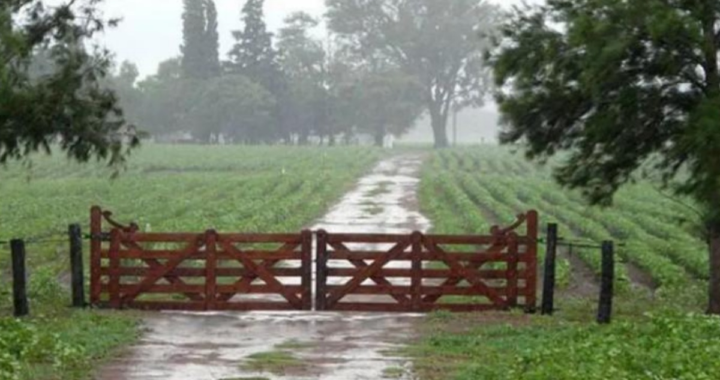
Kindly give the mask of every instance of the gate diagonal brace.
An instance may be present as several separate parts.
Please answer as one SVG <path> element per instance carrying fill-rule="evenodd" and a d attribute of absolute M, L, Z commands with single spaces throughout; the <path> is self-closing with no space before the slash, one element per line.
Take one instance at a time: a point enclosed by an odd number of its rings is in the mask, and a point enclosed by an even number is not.
<path fill-rule="evenodd" d="M 242 263 L 245 269 L 255 274 L 269 286 L 273 290 L 277 292 L 281 295 L 293 306 L 299 309 L 302 309 L 302 300 L 293 293 L 285 288 L 283 284 L 278 281 L 276 277 L 269 272 L 264 267 L 257 264 L 243 255 L 243 251 L 233 246 L 231 242 L 221 237 L 220 244 L 225 252 L 238 256 L 238 260 Z"/>
<path fill-rule="evenodd" d="M 404 252 L 405 249 L 411 245 L 410 236 L 406 236 L 403 240 L 399 242 L 381 258 L 375 260 L 373 264 L 364 268 L 359 274 L 341 288 L 334 291 L 329 294 L 326 305 L 329 308 L 335 305 L 346 295 L 357 289 L 361 284 L 379 271 L 389 262 L 395 259 L 399 255 Z"/>
<path fill-rule="evenodd" d="M 197 236 L 192 242 L 189 242 L 187 247 L 176 257 L 168 261 L 166 264 L 152 272 L 138 285 L 134 289 L 123 296 L 122 301 L 124 303 L 132 302 L 141 293 L 145 291 L 157 283 L 162 278 L 163 278 L 176 269 L 180 264 L 198 251 L 205 243 L 205 234 Z"/>
<path fill-rule="evenodd" d="M 218 300 L 222 302 L 229 302 L 236 294 L 241 294 L 248 291 L 253 282 L 259 278 L 256 272 L 252 272 L 236 281 L 232 286 L 236 292 L 232 293 L 226 293 L 219 296 Z M 292 252 L 301 244 L 292 243 L 288 243 L 272 253 Z M 272 268 L 283 260 L 279 259 L 271 259 L 267 260 L 263 260 L 260 264 L 260 266 L 268 270 Z"/>
<path fill-rule="evenodd" d="M 426 241 L 424 245 L 430 252 L 443 258 L 443 261 L 447 264 L 451 271 L 456 273 L 455 276 L 459 276 L 466 280 L 470 283 L 472 288 L 478 291 L 478 295 L 486 296 L 496 305 L 505 308 L 507 307 L 507 301 L 498 295 L 498 293 L 493 289 L 487 286 L 484 282 L 480 280 L 480 276 L 476 269 L 464 266 L 456 260 L 450 258 L 446 252 L 435 243 Z"/>
<path fill-rule="evenodd" d="M 349 257 L 352 253 L 343 243 L 336 242 L 330 244 L 336 252 L 348 254 Z M 396 300 L 400 304 L 408 307 L 411 303 L 411 298 L 409 297 L 397 294 L 390 294 L 390 296 Z M 369 278 L 377 284 L 380 285 L 392 286 L 393 284 L 384 277 L 375 275 L 374 275 Z M 369 266 L 365 261 L 356 259 L 348 259 L 349 262 L 353 264 L 356 268 L 361 269 L 367 268 Z"/>
<path fill-rule="evenodd" d="M 505 244 L 501 244 L 495 243 L 482 253 L 492 255 L 501 253 L 508 246 Z M 465 277 L 455 275 L 448 278 L 441 284 L 442 287 L 449 286 L 457 286 Z M 421 302 L 426 303 L 434 303 L 438 301 L 443 295 L 426 295 Z M 467 264 L 467 268 L 470 269 L 477 270 L 489 261 L 479 261 L 477 262 L 471 262 Z"/>
<path fill-rule="evenodd" d="M 141 260 L 146 263 L 151 271 L 158 270 L 164 266 L 157 259 L 143 258 Z M 188 285 L 180 277 L 172 274 L 168 274 L 162 277 L 173 285 Z M 129 239 L 122 239 L 121 244 L 127 248 L 141 252 L 145 251 L 137 243 Z M 205 299 L 202 295 L 195 293 L 183 293 L 187 298 L 193 301 L 201 302 Z"/>

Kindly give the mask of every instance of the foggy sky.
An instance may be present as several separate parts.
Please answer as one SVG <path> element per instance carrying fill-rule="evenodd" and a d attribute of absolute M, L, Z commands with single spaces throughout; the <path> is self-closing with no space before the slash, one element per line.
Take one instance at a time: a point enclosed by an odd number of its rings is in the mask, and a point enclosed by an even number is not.
<path fill-rule="evenodd" d="M 105 46 L 115 53 L 118 62 L 128 60 L 138 65 L 142 77 L 155 72 L 159 62 L 179 55 L 182 38 L 182 0 L 105 0 L 103 7 L 106 17 L 124 19 L 119 26 L 106 32 L 100 39 Z M 314 16 L 320 17 L 325 13 L 324 0 L 265 0 L 266 20 L 270 29 L 274 31 L 281 27 L 286 16 L 297 11 L 304 11 Z M 241 28 L 240 9 L 246 0 L 215 0 L 218 10 L 221 59 L 225 59 L 233 43 L 231 31 Z M 519 4 L 522 0 L 492 0 L 502 5 Z M 63 0 L 49 0 L 48 3 L 57 3 Z M 537 3 L 544 0 L 529 0 L 530 3 Z M 318 35 L 325 34 L 319 29 Z"/>

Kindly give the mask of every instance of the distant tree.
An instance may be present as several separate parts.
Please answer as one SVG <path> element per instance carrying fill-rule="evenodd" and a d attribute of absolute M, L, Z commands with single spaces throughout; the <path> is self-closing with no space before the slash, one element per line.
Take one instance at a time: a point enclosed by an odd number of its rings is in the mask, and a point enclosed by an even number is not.
<path fill-rule="evenodd" d="M 402 135 L 408 131 L 422 114 L 423 110 L 422 86 L 414 78 L 399 71 L 387 71 L 385 72 L 371 73 L 361 78 L 357 90 L 359 94 L 357 104 L 360 108 L 362 114 L 357 124 L 360 130 L 373 135 L 377 146 L 382 146 L 386 135 Z"/>
<path fill-rule="evenodd" d="M 489 42 L 488 34 L 495 28 L 499 14 L 498 7 L 485 1 L 476 0 L 327 0 L 329 27 L 345 39 L 345 43 L 353 46 L 359 57 L 383 62 L 388 61 L 422 84 L 426 108 L 431 118 L 436 148 L 448 147 L 447 124 L 452 105 L 457 103 L 461 107 L 481 104 L 488 89 L 488 76 L 483 64 L 483 53 Z"/>
<path fill-rule="evenodd" d="M 84 46 L 95 34 L 116 23 L 102 19 L 96 10 L 100 0 L 89 0 L 80 5 L 73 1 L 66 1 L 49 8 L 40 0 L 5 0 L 0 3 L 0 104 L 0 163 L 24 158 L 38 150 L 49 151 L 55 143 L 73 159 L 86 161 L 93 157 L 108 159 L 112 165 L 123 161 L 127 149 L 137 145 L 137 138 L 131 138 L 127 146 L 119 135 L 125 124 L 115 93 L 102 83 L 111 64 L 108 52 L 99 48 L 90 51 Z M 32 64 L 38 56 L 44 63 L 37 65 Z"/>
<path fill-rule="evenodd" d="M 206 42 L 205 38 L 206 22 L 204 7 L 204 2 L 196 0 L 184 0 L 183 25 L 183 45 L 181 46 L 182 60 L 182 72 L 184 77 L 189 78 L 203 78 L 208 74 L 205 70 L 205 50 L 204 45 Z"/>
<path fill-rule="evenodd" d="M 155 135 L 161 135 L 185 130 L 188 126 L 183 123 L 198 93 L 197 86 L 205 81 L 203 80 L 183 79 L 181 61 L 180 57 L 161 62 L 158 67 L 157 73 L 140 82 L 137 86 L 143 95 L 143 102 L 140 108 L 140 114 L 138 124 L 145 130 Z"/>
<path fill-rule="evenodd" d="M 580 188 L 591 203 L 607 205 L 621 186 L 634 180 L 641 166 L 652 162 L 655 171 L 662 174 L 666 185 L 680 195 L 691 196 L 701 208 L 709 250 L 710 275 L 708 312 L 720 315 L 720 128 L 720 71 L 718 67 L 718 49 L 720 45 L 720 3 L 712 0 L 685 1 L 655 0 L 633 1 L 595 0 L 548 0 L 547 5 L 537 8 L 518 8 L 503 27 L 499 48 L 492 56 L 498 90 L 497 99 L 506 129 L 501 137 L 504 143 L 525 143 L 529 157 L 543 159 L 562 151 L 570 155 L 556 171 L 558 182 L 571 188 Z"/>
<path fill-rule="evenodd" d="M 205 36 L 205 41 L 204 45 L 205 49 L 207 69 L 211 78 L 218 77 L 221 73 L 220 55 L 219 48 L 218 19 L 217 9 L 214 0 L 204 0 L 205 2 L 206 25 Z"/>
<path fill-rule="evenodd" d="M 236 75 L 227 75 L 206 82 L 198 90 L 196 101 L 188 114 L 188 120 L 185 122 L 193 127 L 189 128 L 198 139 L 208 142 L 222 134 L 237 142 L 249 144 L 257 144 L 270 141 L 265 133 L 266 125 L 270 122 L 275 104 L 272 95 L 261 86 L 242 76 Z"/>
<path fill-rule="evenodd" d="M 329 52 L 327 62 L 327 95 L 328 117 L 327 124 L 331 135 L 342 135 L 345 143 L 349 143 L 359 131 L 359 126 L 362 122 L 364 112 L 371 112 L 359 106 L 360 100 L 358 96 L 357 86 L 360 82 L 363 70 L 363 62 L 359 60 L 350 52 L 344 49 L 334 49 Z"/>
<path fill-rule="evenodd" d="M 218 75 L 220 70 L 218 46 L 219 46 L 217 27 L 217 11 L 213 0 L 184 0 L 183 25 L 183 44 L 181 48 L 182 59 L 181 64 L 183 77 L 187 79 L 207 79 Z"/>
<path fill-rule="evenodd" d="M 245 76 L 254 82 L 259 84 L 269 91 L 277 99 L 284 99 L 286 90 L 286 84 L 278 63 L 278 54 L 272 44 L 272 34 L 267 30 L 263 10 L 264 0 L 247 0 L 242 10 L 243 29 L 232 32 L 236 42 L 229 54 L 230 61 L 227 65 L 227 71 L 232 74 Z M 273 113 L 271 122 L 266 126 L 265 133 L 267 138 L 276 137 L 281 134 L 280 130 L 282 123 L 279 103 L 276 103 L 276 108 Z"/>
<path fill-rule="evenodd" d="M 142 91 L 136 86 L 139 75 L 139 71 L 136 65 L 128 61 L 125 61 L 121 63 L 116 75 L 112 75 L 109 79 L 111 88 L 115 91 L 119 99 L 120 105 L 128 122 L 143 129 L 143 126 L 138 125 L 141 120 L 142 108 L 144 100 Z"/>
<path fill-rule="evenodd" d="M 272 35 L 267 29 L 264 19 L 264 14 L 263 10 L 264 0 L 247 0 L 242 10 L 242 14 L 243 30 L 233 31 L 233 36 L 236 42 L 229 54 L 231 60 L 229 67 L 231 72 L 240 73 L 256 80 L 265 79 L 269 74 L 269 69 L 273 68 L 277 66 L 277 54 L 272 45 Z"/>
<path fill-rule="evenodd" d="M 325 77 L 325 52 L 321 42 L 310 36 L 310 31 L 318 26 L 318 20 L 303 12 L 297 12 L 286 18 L 285 25 L 280 31 L 278 41 L 279 61 L 281 69 L 287 81 L 287 90 L 282 107 L 284 119 L 290 121 L 284 129 L 286 133 L 297 136 L 300 144 L 306 144 L 313 131 L 326 130 L 327 116 Z"/>

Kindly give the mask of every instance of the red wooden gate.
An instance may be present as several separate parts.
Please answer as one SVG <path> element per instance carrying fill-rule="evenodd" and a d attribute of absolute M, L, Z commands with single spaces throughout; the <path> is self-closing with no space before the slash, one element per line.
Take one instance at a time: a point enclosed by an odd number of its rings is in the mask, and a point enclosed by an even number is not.
<path fill-rule="evenodd" d="M 457 311 L 502 310 L 520 306 L 529 311 L 535 310 L 536 303 L 538 215 L 534 210 L 518 217 L 518 221 L 511 227 L 503 229 L 495 227 L 489 236 L 451 236 L 425 235 L 419 232 L 407 235 L 351 234 L 331 234 L 321 230 L 318 234 L 317 249 L 317 277 L 316 306 L 318 310 L 335 310 L 424 312 L 441 309 Z M 517 231 L 522 225 L 526 226 L 524 235 L 519 235 Z"/>
<path fill-rule="evenodd" d="M 161 310 L 312 310 L 312 232 L 304 231 L 298 234 L 222 234 L 212 230 L 201 233 L 144 233 L 134 224 L 123 226 L 112 220 L 110 213 L 94 207 L 91 212 L 91 303 L 96 306 Z M 375 234 L 331 234 L 321 230 L 316 234 L 317 270 L 315 294 L 315 310 L 423 312 L 442 309 L 456 311 L 502 310 L 520 306 L 531 312 L 536 306 L 538 215 L 534 210 L 518 217 L 518 222 L 507 228 L 494 227 L 488 236 L 454 236 L 428 235 L 419 233 L 391 235 Z M 104 232 L 103 221 L 110 225 L 110 231 Z M 519 235 L 522 225 L 525 231 Z"/>
<path fill-rule="evenodd" d="M 221 234 L 211 230 L 201 234 L 183 233 L 141 233 L 136 225 L 123 226 L 113 221 L 110 213 L 94 207 L 91 212 L 91 304 L 99 306 L 161 310 L 310 310 L 312 305 L 311 291 L 312 287 L 312 233 L 308 230 L 298 234 Z M 113 227 L 109 232 L 103 232 L 103 219 Z M 264 297 L 253 297 L 257 293 Z"/>

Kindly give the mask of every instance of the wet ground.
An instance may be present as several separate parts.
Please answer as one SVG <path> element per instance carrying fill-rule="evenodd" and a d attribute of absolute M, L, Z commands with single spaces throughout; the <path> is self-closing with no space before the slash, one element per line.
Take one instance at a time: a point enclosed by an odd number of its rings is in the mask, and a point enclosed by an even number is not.
<path fill-rule="evenodd" d="M 381 379 L 385 374 L 398 378 L 409 378 L 409 360 L 393 354 L 413 334 L 413 325 L 422 315 L 366 313 L 261 312 L 245 313 L 169 313 L 147 314 L 144 320 L 146 332 L 137 345 L 129 349 L 127 354 L 100 370 L 95 379 L 106 380 L 165 379 L 169 380 L 278 379 Z M 416 195 L 422 156 L 406 155 L 384 160 L 317 223 L 312 229 L 324 229 L 330 232 L 403 233 L 429 230 L 429 221 L 419 213 Z"/>

